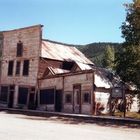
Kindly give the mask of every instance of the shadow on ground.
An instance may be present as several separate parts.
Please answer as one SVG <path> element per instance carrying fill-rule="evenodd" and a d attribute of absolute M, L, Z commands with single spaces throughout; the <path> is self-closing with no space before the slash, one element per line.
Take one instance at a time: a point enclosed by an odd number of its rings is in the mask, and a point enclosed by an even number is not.
<path fill-rule="evenodd" d="M 39 121 L 52 121 L 57 123 L 61 123 L 74 125 L 78 125 L 95 124 L 101 126 L 111 127 L 120 128 L 120 127 L 127 128 L 140 128 L 140 124 L 136 124 L 126 123 L 122 121 L 121 122 L 116 120 L 106 120 L 102 119 L 104 120 L 99 119 L 101 120 L 95 119 L 90 119 L 86 118 L 86 119 L 81 117 L 69 116 L 63 116 L 51 114 L 44 113 L 40 113 L 36 114 L 31 112 L 26 112 L 14 111 L 4 110 L 0 110 L 1 111 L 8 114 L 14 114 L 18 116 L 15 116 L 15 117 L 23 119 Z"/>

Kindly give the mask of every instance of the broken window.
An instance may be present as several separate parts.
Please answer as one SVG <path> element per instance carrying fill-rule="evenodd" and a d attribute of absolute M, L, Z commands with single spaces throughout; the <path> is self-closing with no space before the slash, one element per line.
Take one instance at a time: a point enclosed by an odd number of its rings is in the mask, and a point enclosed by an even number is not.
<path fill-rule="evenodd" d="M 72 95 L 69 93 L 70 94 L 66 94 L 65 97 L 65 103 L 72 103 Z"/>
<path fill-rule="evenodd" d="M 19 61 L 17 61 L 16 66 L 16 75 L 20 75 L 20 70 L 21 62 Z"/>
<path fill-rule="evenodd" d="M 23 54 L 23 44 L 20 40 L 17 44 L 17 57 L 21 57 Z"/>
<path fill-rule="evenodd" d="M 75 63 L 74 61 L 69 62 L 65 61 L 64 61 L 62 65 L 62 69 L 69 70 L 71 70 L 73 67 Z"/>
<path fill-rule="evenodd" d="M 0 101 L 5 102 L 7 102 L 8 96 L 8 86 L 1 86 L 0 97 Z"/>
<path fill-rule="evenodd" d="M 90 94 L 89 92 L 85 92 L 83 95 L 83 103 L 91 103 L 91 99 Z"/>
<path fill-rule="evenodd" d="M 54 104 L 54 100 L 55 94 L 54 96 L 55 92 L 54 88 L 51 89 L 46 89 L 40 90 L 40 104 Z"/>
<path fill-rule="evenodd" d="M 28 88 L 23 87 L 19 87 L 18 96 L 18 104 L 21 104 L 26 105 L 27 103 L 28 92 Z"/>
<path fill-rule="evenodd" d="M 24 60 L 23 67 L 23 76 L 28 76 L 29 74 L 29 60 Z"/>
<path fill-rule="evenodd" d="M 12 76 L 13 75 L 13 71 L 14 61 L 9 61 L 8 68 L 8 76 Z"/>

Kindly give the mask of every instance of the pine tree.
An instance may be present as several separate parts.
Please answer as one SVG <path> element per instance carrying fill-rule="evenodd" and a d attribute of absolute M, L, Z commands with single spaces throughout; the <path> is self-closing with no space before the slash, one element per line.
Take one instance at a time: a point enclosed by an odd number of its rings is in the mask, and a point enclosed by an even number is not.
<path fill-rule="evenodd" d="M 124 81 L 130 82 L 130 81 L 137 85 L 137 86 L 140 90 L 140 0 L 135 0 L 131 3 L 126 5 L 125 4 L 127 13 L 125 22 L 123 23 L 121 27 L 122 31 L 122 36 L 125 40 L 125 41 L 122 45 L 122 47 L 116 56 L 116 71 L 121 77 Z"/>
<path fill-rule="evenodd" d="M 112 47 L 108 45 L 105 50 L 103 61 L 102 63 L 103 67 L 108 68 L 106 69 L 111 69 L 111 71 L 114 67 L 114 54 L 115 50 L 114 52 L 114 47 Z"/>

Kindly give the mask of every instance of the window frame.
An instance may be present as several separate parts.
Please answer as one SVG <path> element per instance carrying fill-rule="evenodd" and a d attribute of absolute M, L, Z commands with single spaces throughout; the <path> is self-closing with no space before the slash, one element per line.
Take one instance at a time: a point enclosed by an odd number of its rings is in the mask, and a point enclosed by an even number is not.
<path fill-rule="evenodd" d="M 82 102 L 83 102 L 83 104 L 91 104 L 91 92 L 90 91 L 82 91 Z M 85 96 L 88 95 L 88 97 Z M 87 98 L 87 99 L 86 98 Z M 85 100 L 86 99 L 86 100 Z"/>
<path fill-rule="evenodd" d="M 20 75 L 21 65 L 21 61 L 16 61 L 16 66 L 15 75 L 18 75 L 16 76 Z M 18 65 L 19 63 L 19 67 Z"/>
<path fill-rule="evenodd" d="M 29 76 L 29 72 L 30 64 L 30 60 L 27 59 L 23 61 L 23 68 L 22 75 L 25 76 Z M 25 62 L 28 62 L 28 66 L 25 66 Z"/>
<path fill-rule="evenodd" d="M 47 88 L 43 88 L 39 90 L 39 101 L 40 105 L 55 105 L 55 100 L 56 88 L 54 87 L 49 87 Z M 53 94 L 53 103 L 51 103 L 49 102 L 48 104 L 46 100 L 45 104 L 43 100 L 41 103 L 42 98 L 41 100 L 41 91 L 43 91 L 44 90 L 53 90 L 54 91 Z M 50 94 L 49 92 L 48 94 Z"/>
<path fill-rule="evenodd" d="M 9 76 L 13 76 L 14 68 L 14 60 L 9 60 L 8 65 L 8 70 L 7 75 Z M 10 63 L 11 63 L 11 64 L 10 65 Z"/>
<path fill-rule="evenodd" d="M 20 40 L 17 44 L 17 49 L 16 56 L 18 57 L 22 57 L 23 55 L 23 44 Z"/>
<path fill-rule="evenodd" d="M 72 92 L 65 92 L 65 104 L 72 104 L 73 100 L 73 97 Z M 71 97 L 71 101 L 69 102 L 67 102 L 67 98 L 66 98 L 69 94 Z"/>

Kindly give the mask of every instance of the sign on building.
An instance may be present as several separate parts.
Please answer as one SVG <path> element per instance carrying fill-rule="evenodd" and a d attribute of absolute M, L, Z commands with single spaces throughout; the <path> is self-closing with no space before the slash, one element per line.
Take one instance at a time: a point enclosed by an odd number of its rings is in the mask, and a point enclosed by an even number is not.
<path fill-rule="evenodd" d="M 114 87 L 112 90 L 112 98 L 123 98 L 123 92 L 122 88 L 118 87 Z"/>

